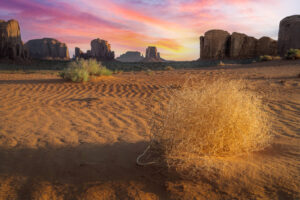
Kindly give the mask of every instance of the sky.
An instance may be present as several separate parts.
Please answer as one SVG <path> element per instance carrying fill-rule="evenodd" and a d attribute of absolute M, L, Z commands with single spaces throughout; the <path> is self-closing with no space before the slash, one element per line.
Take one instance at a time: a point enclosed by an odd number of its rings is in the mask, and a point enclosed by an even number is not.
<path fill-rule="evenodd" d="M 272 38 L 277 39 L 280 20 L 287 16 L 300 14 L 300 5 L 299 0 L 0 0 L 0 19 L 6 20 L 15 19 L 19 21 L 23 43 L 29 40 L 47 37 L 56 39 L 67 44 L 71 57 L 74 53 L 74 48 L 79 47 L 85 51 L 90 49 L 90 41 L 97 38 L 107 40 L 117 57 L 127 51 L 139 51 L 144 54 L 147 46 L 156 46 L 164 59 L 173 60 L 197 60 L 200 54 L 199 37 L 211 29 L 222 29 L 231 32 L 240 32 L 256 37 L 268 36 Z"/>

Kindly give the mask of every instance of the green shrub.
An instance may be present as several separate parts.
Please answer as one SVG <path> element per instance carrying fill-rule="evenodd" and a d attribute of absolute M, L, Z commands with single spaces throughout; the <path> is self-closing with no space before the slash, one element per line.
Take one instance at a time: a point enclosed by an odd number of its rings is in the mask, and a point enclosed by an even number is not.
<path fill-rule="evenodd" d="M 105 67 L 104 66 L 100 67 L 100 68 L 97 74 L 95 75 L 99 75 L 102 76 L 103 75 L 104 76 L 108 76 L 112 75 L 113 72 Z"/>
<path fill-rule="evenodd" d="M 300 59 L 300 49 L 291 49 L 286 53 L 285 57 L 286 59 L 290 59 L 295 60 L 296 59 Z"/>
<path fill-rule="evenodd" d="M 64 79 L 75 82 L 85 82 L 89 80 L 89 72 L 85 69 L 83 68 L 69 67 L 64 70 L 64 71 L 60 73 L 60 76 Z"/>
<path fill-rule="evenodd" d="M 259 59 L 261 61 L 269 61 L 273 60 L 273 57 L 268 55 L 262 55 L 264 56 L 260 56 Z"/>
<path fill-rule="evenodd" d="M 96 76 L 105 75 L 107 76 L 112 74 L 112 71 L 108 70 L 105 66 L 102 66 L 102 64 L 93 59 L 86 60 L 82 59 L 80 59 L 70 63 L 66 69 L 64 69 L 64 71 L 60 73 L 60 76 L 65 79 L 68 80 L 75 82 L 84 82 L 90 80 L 90 76 Z"/>

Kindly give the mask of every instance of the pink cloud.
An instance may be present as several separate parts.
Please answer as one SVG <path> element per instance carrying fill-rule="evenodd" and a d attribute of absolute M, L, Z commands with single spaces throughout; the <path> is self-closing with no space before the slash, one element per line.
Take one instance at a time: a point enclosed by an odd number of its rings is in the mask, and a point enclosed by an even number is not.
<path fill-rule="evenodd" d="M 289 7 L 294 7 L 293 2 L 297 2 L 294 0 L 285 0 L 284 5 L 290 5 L 283 8 L 283 4 L 276 0 L 163 0 L 159 1 L 119 0 L 42 0 L 4 0 L 0 2 L 0 17 L 5 19 L 16 18 L 20 23 L 22 36 L 25 41 L 32 39 L 44 37 L 53 37 L 67 43 L 71 49 L 76 45 L 87 49 L 91 40 L 98 37 L 109 41 L 118 53 L 126 49 L 131 50 L 144 50 L 149 45 L 156 45 L 164 50 L 162 51 L 167 56 L 176 60 L 180 52 L 185 56 L 184 59 L 196 59 L 199 55 L 195 50 L 194 46 L 198 48 L 198 37 L 208 30 L 215 28 L 248 33 L 260 35 L 265 33 L 276 32 L 280 18 L 282 18 L 289 14 Z M 185 38 L 194 38 L 195 45 L 191 45 Z M 280 14 L 277 12 L 280 7 L 281 11 Z"/>

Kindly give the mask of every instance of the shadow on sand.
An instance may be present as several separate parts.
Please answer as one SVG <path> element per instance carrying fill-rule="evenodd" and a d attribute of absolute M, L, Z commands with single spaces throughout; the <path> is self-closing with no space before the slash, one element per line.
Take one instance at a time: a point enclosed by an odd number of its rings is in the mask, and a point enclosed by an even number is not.
<path fill-rule="evenodd" d="M 17 80 L 0 80 L 0 85 L 3 84 L 59 84 L 68 82 L 62 79 L 56 78 L 58 79 L 30 79 L 26 80 L 28 79 L 21 80 L 15 79 Z"/>
<path fill-rule="evenodd" d="M 71 199 L 81 194 L 84 189 L 89 186 L 101 183 L 110 183 L 114 182 L 129 183 L 134 182 L 145 186 L 144 191 L 150 192 L 160 196 L 164 196 L 164 176 L 158 168 L 152 166 L 142 167 L 136 165 L 136 158 L 144 150 L 148 143 L 142 142 L 136 143 L 116 143 L 111 145 L 85 144 L 77 146 L 40 148 L 38 149 L 23 148 L 15 149 L 0 149 L 0 176 L 5 177 L 26 177 L 27 183 L 23 185 L 19 192 L 19 199 L 30 199 L 30 191 L 35 183 L 44 182 L 48 182 L 54 185 L 68 185 L 77 191 L 68 193 L 75 193 L 68 197 Z"/>

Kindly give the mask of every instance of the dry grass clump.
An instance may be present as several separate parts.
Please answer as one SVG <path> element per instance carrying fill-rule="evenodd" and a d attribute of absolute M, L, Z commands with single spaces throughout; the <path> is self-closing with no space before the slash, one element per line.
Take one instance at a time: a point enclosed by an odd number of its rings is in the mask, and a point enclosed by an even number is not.
<path fill-rule="evenodd" d="M 271 138 L 270 134 L 267 114 L 264 111 L 261 99 L 254 93 L 246 90 L 243 85 L 243 81 L 239 81 L 219 79 L 211 82 L 204 81 L 199 84 L 186 85 L 172 96 L 167 107 L 160 115 L 161 119 L 153 123 L 151 149 L 166 163 L 169 168 L 177 169 L 179 173 L 191 166 L 197 167 L 209 164 L 214 165 L 213 160 L 231 157 L 263 149 L 269 144 Z"/>
<path fill-rule="evenodd" d="M 281 60 L 281 57 L 279 56 L 274 56 L 266 55 L 262 55 L 264 56 L 260 56 L 259 59 L 261 61 L 268 61 L 277 60 Z"/>
<path fill-rule="evenodd" d="M 164 70 L 169 71 L 171 71 L 175 69 L 173 67 L 169 65 L 168 67 L 167 65 L 164 69 Z"/>

